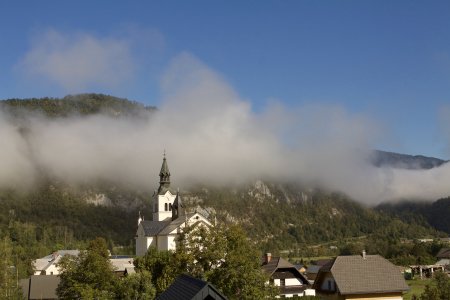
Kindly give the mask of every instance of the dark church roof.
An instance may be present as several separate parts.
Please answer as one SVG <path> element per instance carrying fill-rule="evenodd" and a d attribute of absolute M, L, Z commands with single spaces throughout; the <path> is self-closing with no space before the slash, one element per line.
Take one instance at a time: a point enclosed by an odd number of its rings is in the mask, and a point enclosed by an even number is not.
<path fill-rule="evenodd" d="M 173 191 L 171 190 L 170 183 L 170 173 L 166 157 L 164 152 L 164 154 L 163 161 L 159 175 L 160 177 L 160 185 L 158 189 L 158 194 L 161 195 L 165 194 L 169 190 L 173 195 Z"/>
<path fill-rule="evenodd" d="M 146 236 L 153 236 L 159 234 L 159 232 L 165 228 L 171 221 L 142 221 L 141 223 L 143 227 L 145 235 Z"/>
<path fill-rule="evenodd" d="M 169 288 L 158 297 L 157 296 L 157 300 L 171 300 L 175 299 L 180 300 L 208 300 L 212 299 L 225 300 L 228 299 L 223 295 L 211 284 L 202 280 L 194 278 L 188 275 L 180 275 Z"/>
<path fill-rule="evenodd" d="M 165 235 L 170 233 L 171 232 L 188 219 L 192 217 L 195 213 L 190 213 L 182 217 L 180 217 L 172 221 L 173 220 L 163 221 L 142 221 L 141 223 L 143 227 L 145 235 L 146 236 L 154 236 L 160 234 L 161 234 Z"/>

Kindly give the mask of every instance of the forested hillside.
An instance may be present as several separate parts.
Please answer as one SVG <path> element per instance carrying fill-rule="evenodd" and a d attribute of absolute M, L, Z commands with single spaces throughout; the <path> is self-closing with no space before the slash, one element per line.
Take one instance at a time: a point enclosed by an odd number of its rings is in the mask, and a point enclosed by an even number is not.
<path fill-rule="evenodd" d="M 25 119 L 30 112 L 36 112 L 41 113 L 48 117 L 66 117 L 72 115 L 77 115 L 84 116 L 101 113 L 106 115 L 115 117 L 120 116 L 136 116 L 141 115 L 143 111 L 153 111 L 156 107 L 147 107 L 140 103 L 107 95 L 99 94 L 79 94 L 75 95 L 69 95 L 62 98 L 42 98 L 20 99 L 9 99 L 0 101 L 0 108 L 16 116 L 23 116 Z"/>
<path fill-rule="evenodd" d="M 340 251 L 356 252 L 363 246 L 371 253 L 379 253 L 389 257 L 403 254 L 394 251 L 393 246 L 398 245 L 401 240 L 427 237 L 431 238 L 445 235 L 428 224 L 448 232 L 447 218 L 437 214 L 446 214 L 440 206 L 445 200 L 439 201 L 429 213 L 418 213 L 414 208 L 401 213 L 386 206 L 375 209 L 364 206 L 342 194 L 305 187 L 296 182 L 286 183 L 259 180 L 250 182 L 244 182 L 238 186 L 197 186 L 181 191 L 186 203 L 192 209 L 198 206 L 205 208 L 220 222 L 236 223 L 242 226 L 259 250 L 277 253 L 283 251 L 304 255 L 336 254 Z M 84 248 L 87 241 L 99 236 L 107 240 L 110 248 L 118 253 L 134 253 L 133 246 L 139 210 L 148 219 L 151 215 L 151 190 L 157 182 L 156 174 L 160 170 L 155 170 L 154 183 L 150 177 L 148 190 L 142 192 L 128 185 L 102 181 L 87 182 L 83 184 L 71 185 L 54 179 L 43 170 L 37 183 L 33 188 L 18 186 L 0 189 L 0 236 L 11 241 L 14 255 L 19 262 L 21 277 L 25 276 L 29 269 L 29 261 L 58 249 Z M 153 112 L 155 108 L 126 100 L 98 94 L 85 94 L 55 99 L 11 99 L 0 102 L 0 108 L 14 117 L 26 127 L 26 118 L 33 116 L 30 111 L 52 118 L 63 118 L 73 116 L 87 116 L 101 113 L 112 117 L 131 116 L 148 116 L 148 111 Z M 24 131 L 24 127 L 18 126 L 18 130 Z"/>
<path fill-rule="evenodd" d="M 443 231 L 450 234 L 450 197 L 448 198 L 443 198 L 431 203 L 429 202 L 412 202 L 406 201 L 398 203 L 387 203 L 379 205 L 376 209 L 378 211 L 389 215 L 393 217 L 397 217 L 408 222 L 424 222 L 429 224 L 438 230 Z"/>

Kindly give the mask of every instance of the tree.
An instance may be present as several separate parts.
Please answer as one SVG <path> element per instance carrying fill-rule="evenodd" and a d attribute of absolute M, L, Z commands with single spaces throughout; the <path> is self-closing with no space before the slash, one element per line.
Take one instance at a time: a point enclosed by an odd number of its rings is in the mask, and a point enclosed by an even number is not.
<path fill-rule="evenodd" d="M 9 237 L 5 236 L 0 241 L 0 299 L 6 298 L 5 299 L 15 298 L 19 294 L 19 289 L 17 283 L 17 265 L 13 265 L 13 258 L 12 249 L 13 251 L 12 243 Z"/>
<path fill-rule="evenodd" d="M 150 248 L 144 257 L 135 259 L 135 265 L 138 270 L 146 270 L 152 273 L 155 286 L 158 294 L 164 291 L 174 280 L 178 275 L 186 273 L 209 282 L 224 293 L 230 299 L 261 299 L 274 296 L 277 291 L 274 286 L 268 283 L 269 279 L 260 267 L 260 255 L 253 244 L 249 241 L 241 228 L 236 225 L 228 226 L 221 225 L 212 227 L 206 227 L 198 226 L 194 228 L 187 226 L 179 237 L 176 251 L 158 251 L 154 248 Z"/>
<path fill-rule="evenodd" d="M 117 295 L 117 299 L 132 300 L 155 299 L 156 290 L 152 282 L 152 277 L 150 271 L 142 270 L 134 274 L 128 275 L 121 280 L 118 290 Z"/>
<path fill-rule="evenodd" d="M 242 229 L 235 225 L 230 227 L 220 226 L 211 231 L 211 235 L 209 247 L 204 249 L 204 254 L 199 254 L 213 262 L 205 273 L 206 278 L 226 295 L 231 299 L 263 299 L 269 296 L 274 296 L 276 292 L 275 288 L 267 283 L 268 278 L 261 268 L 260 261 L 260 253 L 254 249 L 257 247 L 250 243 Z"/>
<path fill-rule="evenodd" d="M 60 279 L 60 283 L 57 289 L 58 296 L 62 299 L 111 299 L 115 297 L 115 290 L 118 285 L 118 279 L 114 274 L 114 269 L 108 258 L 109 255 L 105 240 L 102 238 L 98 238 L 90 242 L 87 251 L 82 251 L 77 257 L 71 256 L 67 256 L 63 257 L 58 265 L 61 269 Z"/>
<path fill-rule="evenodd" d="M 150 247 L 147 252 L 143 257 L 139 257 L 134 260 L 134 264 L 136 268 L 137 272 L 148 272 L 152 274 L 151 279 L 152 284 L 156 289 L 156 293 L 159 294 L 166 290 L 175 279 L 177 275 L 181 273 L 180 269 L 174 259 L 174 253 L 170 251 L 159 251 L 153 247 Z"/>
<path fill-rule="evenodd" d="M 444 273 L 440 272 L 436 272 L 434 276 L 433 282 L 426 286 L 424 291 L 420 297 L 421 300 L 446 300 L 450 299 L 450 278 Z"/>

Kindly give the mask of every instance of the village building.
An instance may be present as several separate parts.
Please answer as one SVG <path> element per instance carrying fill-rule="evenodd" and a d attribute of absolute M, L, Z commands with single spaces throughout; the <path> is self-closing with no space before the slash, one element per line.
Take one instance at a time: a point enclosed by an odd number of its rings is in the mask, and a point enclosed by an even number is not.
<path fill-rule="evenodd" d="M 183 274 L 178 276 L 174 282 L 170 285 L 166 291 L 165 291 L 155 299 L 160 300 L 170 300 L 174 299 L 181 300 L 226 300 L 227 298 L 218 290 L 211 284 L 205 281 L 192 277 L 188 275 Z"/>
<path fill-rule="evenodd" d="M 34 271 L 34 275 L 59 275 L 61 272 L 60 268 L 58 264 L 63 257 L 67 255 L 76 256 L 80 255 L 80 250 L 60 250 L 51 254 L 33 261 L 32 264 Z M 123 255 L 115 255 L 113 256 L 109 256 L 109 260 L 113 267 L 114 271 L 117 276 L 123 276 L 127 274 L 134 273 L 134 269 L 133 258 L 129 256 Z"/>
<path fill-rule="evenodd" d="M 444 266 L 450 265 L 450 248 L 441 248 L 439 252 L 438 252 L 436 256 L 438 260 L 437 265 L 446 265 Z"/>
<path fill-rule="evenodd" d="M 20 280 L 20 285 L 22 292 L 23 296 L 22 298 L 31 300 L 44 299 L 49 300 L 58 299 L 57 292 L 57 288 L 60 282 L 60 277 L 57 275 L 39 276 L 41 275 L 33 275 L 29 278 Z M 7 299 L 12 299 L 11 297 Z"/>
<path fill-rule="evenodd" d="M 185 207 L 180 196 L 179 192 L 175 192 L 171 187 L 170 176 L 171 176 L 166 158 L 164 154 L 163 161 L 159 175 L 160 179 L 158 190 L 154 194 L 152 209 L 153 209 L 152 220 L 148 221 L 139 216 L 136 237 L 136 256 L 143 256 L 149 247 L 154 247 L 159 250 L 176 250 L 176 239 L 182 230 L 186 225 L 193 226 L 202 225 L 211 226 L 211 224 L 203 214 L 197 211 L 191 212 L 186 212 Z"/>
<path fill-rule="evenodd" d="M 79 250 L 60 250 L 41 258 L 37 259 L 32 262 L 32 266 L 34 270 L 34 275 L 57 275 L 61 272 L 57 265 L 63 256 L 67 255 L 78 256 L 80 252 Z"/>
<path fill-rule="evenodd" d="M 317 295 L 324 299 L 343 300 L 350 299 L 354 300 L 359 299 L 399 300 L 403 299 L 403 293 L 410 290 L 404 279 L 399 269 L 387 260 L 378 255 L 367 255 L 363 251 L 363 255 L 339 256 L 320 269 L 313 287 L 315 288 Z"/>
<path fill-rule="evenodd" d="M 288 298 L 292 297 L 311 296 L 315 296 L 315 291 L 311 287 L 308 281 L 293 264 L 280 257 L 272 257 L 271 253 L 266 253 L 262 260 L 262 269 L 270 276 L 270 282 L 279 287 L 280 291 L 279 297 L 284 297 Z"/>

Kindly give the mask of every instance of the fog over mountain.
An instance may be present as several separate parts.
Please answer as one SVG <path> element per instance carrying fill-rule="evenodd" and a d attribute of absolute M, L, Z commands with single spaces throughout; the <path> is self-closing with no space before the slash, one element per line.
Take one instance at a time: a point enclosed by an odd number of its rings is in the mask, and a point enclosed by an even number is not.
<path fill-rule="evenodd" d="M 433 200 L 450 195 L 450 163 L 427 169 L 399 169 L 381 164 L 377 167 L 370 163 L 370 158 L 377 144 L 383 141 L 385 128 L 368 117 L 347 112 L 343 107 L 329 105 L 304 105 L 297 107 L 284 107 L 274 99 L 262 112 L 254 112 L 248 101 L 244 99 L 218 74 L 191 55 L 184 53 L 174 59 L 161 80 L 162 99 L 158 111 L 145 118 L 122 117 L 118 118 L 102 115 L 76 116 L 49 119 L 35 113 L 26 120 L 26 131 L 5 109 L 0 116 L 0 138 L 2 142 L 0 166 L 0 187 L 25 188 L 33 184 L 42 171 L 61 180 L 71 183 L 80 183 L 103 179 L 132 184 L 141 189 L 152 189 L 156 187 L 163 151 L 166 150 L 174 186 L 184 188 L 193 183 L 216 184 L 234 184 L 259 178 L 276 181 L 300 182 L 307 185 L 325 187 L 331 190 L 342 191 L 358 201 L 373 204 L 388 200 L 405 198 Z"/>

